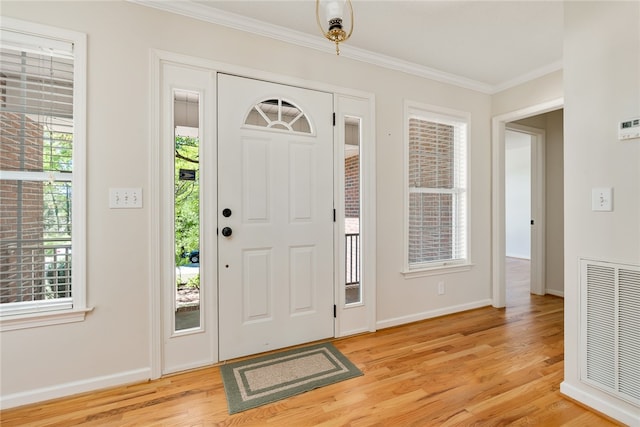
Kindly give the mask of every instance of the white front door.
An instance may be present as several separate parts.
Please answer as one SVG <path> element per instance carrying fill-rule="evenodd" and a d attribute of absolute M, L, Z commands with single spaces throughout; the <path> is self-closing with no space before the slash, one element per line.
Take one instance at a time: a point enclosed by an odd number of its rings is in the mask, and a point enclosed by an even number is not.
<path fill-rule="evenodd" d="M 219 345 L 220 361 L 334 336 L 333 230 L 334 226 L 333 195 L 333 98 L 331 94 L 228 75 L 218 74 L 218 217 L 219 283 Z"/>

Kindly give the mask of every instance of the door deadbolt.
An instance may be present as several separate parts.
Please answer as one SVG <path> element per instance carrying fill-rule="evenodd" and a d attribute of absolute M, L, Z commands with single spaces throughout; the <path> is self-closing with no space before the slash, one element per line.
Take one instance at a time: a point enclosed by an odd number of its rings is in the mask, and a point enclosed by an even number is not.
<path fill-rule="evenodd" d="M 223 216 L 228 218 L 229 217 L 233 214 L 232 213 L 231 209 L 228 208 L 224 208 L 226 209 L 223 209 L 222 214 Z"/>

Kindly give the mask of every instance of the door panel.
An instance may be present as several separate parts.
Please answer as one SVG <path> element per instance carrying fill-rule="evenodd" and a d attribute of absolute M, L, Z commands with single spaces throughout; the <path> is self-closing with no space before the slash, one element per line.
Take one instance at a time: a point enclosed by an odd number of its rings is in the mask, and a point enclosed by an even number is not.
<path fill-rule="evenodd" d="M 290 218 L 292 222 L 308 222 L 312 221 L 313 201 L 314 197 L 312 184 L 313 184 L 314 167 L 313 162 L 313 146 L 294 144 L 290 146 L 290 179 L 291 209 Z"/>
<path fill-rule="evenodd" d="M 333 306 L 333 131 L 331 119 L 333 100 L 331 94 L 221 74 L 218 78 L 219 102 L 219 176 L 219 209 L 229 208 L 233 213 L 229 218 L 219 214 L 219 227 L 233 230 L 230 236 L 219 236 L 220 359 L 224 360 L 334 336 Z"/>
<path fill-rule="evenodd" d="M 273 281 L 271 280 L 273 271 L 271 250 L 247 250 L 243 252 L 244 277 L 242 279 L 243 288 L 242 312 L 244 313 L 243 322 L 248 322 L 266 319 L 272 319 L 272 306 L 271 302 L 272 288 Z"/>
<path fill-rule="evenodd" d="M 243 156 L 243 181 L 242 192 L 245 217 L 245 222 L 260 222 L 267 223 L 270 221 L 269 214 L 271 209 L 269 205 L 270 199 L 269 191 L 271 186 L 269 168 L 270 164 L 269 157 L 269 140 L 251 138 L 253 139 L 246 138 L 242 140 Z"/>
<path fill-rule="evenodd" d="M 291 299 L 291 314 L 299 314 L 311 311 L 314 307 L 313 297 L 315 293 L 315 259 L 316 257 L 315 248 L 311 246 L 301 247 L 290 248 L 290 255 Z"/>

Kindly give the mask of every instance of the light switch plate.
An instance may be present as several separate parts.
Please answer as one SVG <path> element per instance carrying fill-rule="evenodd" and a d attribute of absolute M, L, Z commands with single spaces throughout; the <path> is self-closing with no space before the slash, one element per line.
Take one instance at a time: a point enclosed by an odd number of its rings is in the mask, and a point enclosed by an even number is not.
<path fill-rule="evenodd" d="M 612 197 L 613 193 L 611 187 L 599 187 L 592 189 L 592 211 L 612 211 L 613 207 L 612 203 L 613 203 Z"/>
<path fill-rule="evenodd" d="M 123 209 L 142 208 L 142 188 L 109 188 L 109 207 L 113 209 Z"/>

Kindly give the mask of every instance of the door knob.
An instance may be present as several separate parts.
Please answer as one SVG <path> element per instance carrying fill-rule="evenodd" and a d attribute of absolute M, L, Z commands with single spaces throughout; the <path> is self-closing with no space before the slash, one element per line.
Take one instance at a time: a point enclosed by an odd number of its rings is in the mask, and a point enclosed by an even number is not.
<path fill-rule="evenodd" d="M 232 229 L 229 227 L 224 227 L 222 230 L 222 234 L 224 237 L 228 237 L 232 235 Z"/>
<path fill-rule="evenodd" d="M 223 208 L 222 215 L 225 217 L 230 217 L 232 213 L 231 209 L 227 208 L 225 208 L 224 210 Z"/>

